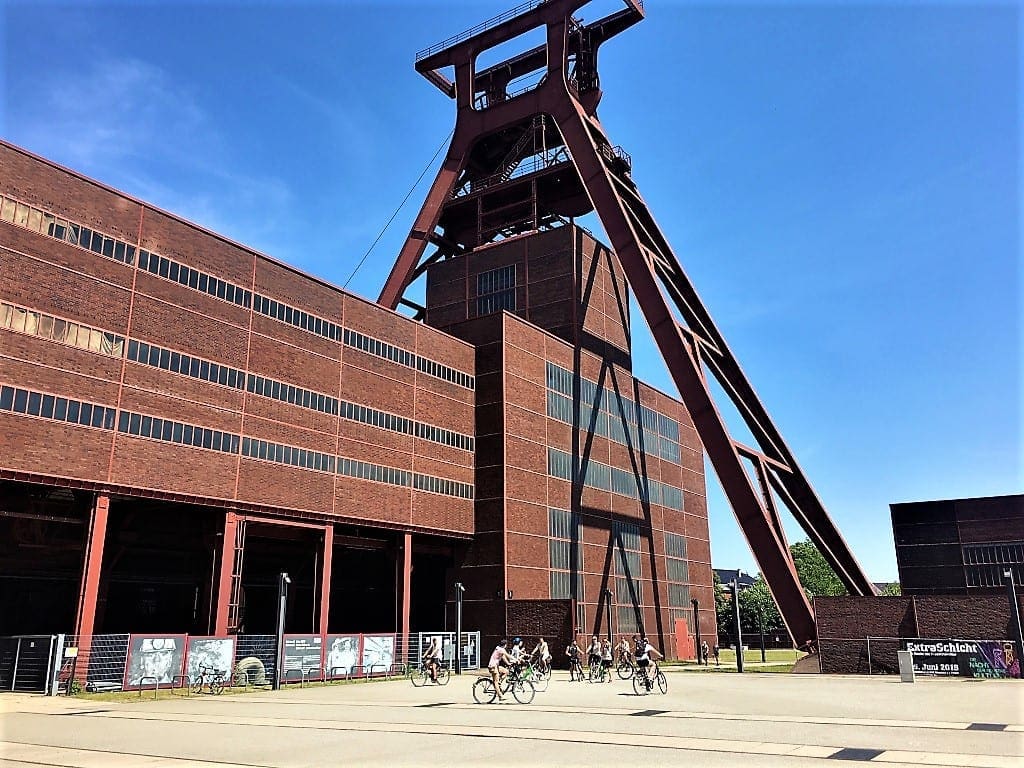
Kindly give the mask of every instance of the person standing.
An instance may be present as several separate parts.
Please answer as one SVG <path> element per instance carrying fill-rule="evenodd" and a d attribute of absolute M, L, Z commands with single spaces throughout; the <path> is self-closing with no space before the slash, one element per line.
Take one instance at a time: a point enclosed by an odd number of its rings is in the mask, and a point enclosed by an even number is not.
<path fill-rule="evenodd" d="M 604 638 L 601 645 L 601 667 L 602 675 L 607 682 L 611 684 L 611 670 L 613 659 L 613 651 L 611 642 Z"/>
<path fill-rule="evenodd" d="M 704 666 L 709 666 L 709 646 L 706 640 L 702 640 L 700 648 L 700 657 L 697 662 L 703 661 Z"/>
<path fill-rule="evenodd" d="M 719 645 L 716 640 L 713 650 L 714 657 L 716 661 L 716 667 L 720 666 L 720 649 Z"/>
<path fill-rule="evenodd" d="M 570 681 L 583 681 L 584 677 L 584 672 L 581 663 L 582 652 L 574 639 L 566 648 L 566 654 L 569 658 L 570 672 Z"/>

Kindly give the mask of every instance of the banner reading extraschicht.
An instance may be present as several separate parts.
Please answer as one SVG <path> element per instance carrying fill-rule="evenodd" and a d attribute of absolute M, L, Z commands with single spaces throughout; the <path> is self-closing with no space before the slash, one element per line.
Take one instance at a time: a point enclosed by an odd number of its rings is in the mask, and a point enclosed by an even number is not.
<path fill-rule="evenodd" d="M 915 674 L 957 676 L 984 678 L 1021 677 L 1020 660 L 1012 641 L 938 639 L 915 638 L 902 640 L 903 649 L 912 653 Z"/>

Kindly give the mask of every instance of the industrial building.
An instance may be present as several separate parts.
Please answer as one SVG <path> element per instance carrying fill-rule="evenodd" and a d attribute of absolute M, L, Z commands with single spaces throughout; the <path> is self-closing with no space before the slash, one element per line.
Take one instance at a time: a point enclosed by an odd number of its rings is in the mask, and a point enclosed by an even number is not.
<path fill-rule="evenodd" d="M 428 273 L 427 322 L 416 322 L 4 142 L 0 151 L 0 634 L 146 632 L 213 634 L 273 631 L 277 573 L 288 570 L 293 581 L 288 632 L 410 632 L 454 627 L 449 608 L 454 581 L 466 584 L 465 625 L 491 637 L 517 630 L 517 616 L 551 616 L 556 630 L 566 609 L 581 632 L 631 632 L 644 629 L 671 653 L 677 619 L 692 633 L 693 598 L 699 601 L 703 633 L 714 631 L 702 447 L 685 409 L 678 401 L 632 377 L 628 289 L 614 254 L 575 225 L 509 238 L 471 259 L 442 261 Z"/>

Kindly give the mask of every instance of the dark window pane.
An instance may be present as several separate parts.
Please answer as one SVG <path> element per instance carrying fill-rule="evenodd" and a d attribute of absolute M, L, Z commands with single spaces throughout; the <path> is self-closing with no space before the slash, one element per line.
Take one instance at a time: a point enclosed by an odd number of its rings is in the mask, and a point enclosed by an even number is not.
<path fill-rule="evenodd" d="M 169 350 L 163 348 L 160 352 L 159 363 L 159 367 L 165 370 L 169 369 L 170 365 L 171 354 Z"/>
<path fill-rule="evenodd" d="M 170 262 L 168 270 L 168 276 L 170 280 L 177 282 L 179 278 L 180 265 L 175 262 Z"/>
<path fill-rule="evenodd" d="M 115 243 L 114 252 L 114 258 L 121 262 L 125 261 L 125 243 L 119 241 Z"/>
<path fill-rule="evenodd" d="M 170 441 L 172 434 L 173 422 L 168 420 L 164 420 L 162 426 L 160 438 L 165 441 Z"/>
<path fill-rule="evenodd" d="M 157 367 L 159 366 L 160 350 L 158 347 L 151 346 L 149 349 L 149 356 L 148 363 L 150 366 Z"/>
<path fill-rule="evenodd" d="M 172 433 L 172 441 L 176 443 L 181 443 L 183 434 L 183 425 L 180 423 L 174 423 Z"/>
<path fill-rule="evenodd" d="M 140 435 L 144 437 L 148 437 L 151 436 L 153 423 L 152 417 L 146 416 L 142 416 Z"/>
<path fill-rule="evenodd" d="M 14 389 L 9 386 L 0 387 L 0 410 L 8 411 L 12 409 L 14 394 Z"/>
<path fill-rule="evenodd" d="M 202 429 L 202 447 L 208 449 L 212 447 L 212 438 L 213 440 L 212 430 L 206 429 Z"/>
<path fill-rule="evenodd" d="M 217 380 L 219 384 L 224 385 L 228 384 L 228 368 L 224 366 L 220 366 L 219 368 Z"/>
<path fill-rule="evenodd" d="M 129 433 L 133 435 L 139 435 L 141 431 L 141 414 L 132 413 L 130 416 L 130 420 Z"/>
<path fill-rule="evenodd" d="M 210 367 L 210 363 L 206 361 L 201 361 L 200 366 L 199 378 L 205 380 L 209 380 Z"/>
<path fill-rule="evenodd" d="M 191 445 L 193 441 L 193 426 L 185 424 L 187 425 L 183 425 L 183 432 L 182 443 L 186 445 Z"/>
<path fill-rule="evenodd" d="M 36 392 L 31 392 L 28 397 L 27 414 L 36 416 L 40 414 L 42 395 Z"/>
<path fill-rule="evenodd" d="M 200 373 L 201 365 L 201 361 L 195 358 L 191 358 L 189 366 L 189 375 L 194 378 L 198 378 Z"/>
<path fill-rule="evenodd" d="M 114 251 L 114 240 L 106 236 L 103 241 L 102 250 L 103 255 L 109 257 L 113 257 Z"/>
<path fill-rule="evenodd" d="M 134 264 L 135 258 L 136 250 L 135 246 L 131 245 L 127 245 L 126 248 L 125 261 L 129 264 Z"/>
<path fill-rule="evenodd" d="M 118 421 L 118 431 L 125 434 L 128 430 L 129 420 L 129 416 L 127 412 L 122 411 L 119 416 Z"/>
<path fill-rule="evenodd" d="M 128 347 L 128 359 L 133 360 L 138 360 L 139 348 L 139 343 L 136 341 L 130 341 Z"/>
<path fill-rule="evenodd" d="M 93 407 L 91 403 L 82 403 L 80 411 L 79 423 L 83 425 L 87 425 L 91 422 Z"/>
<path fill-rule="evenodd" d="M 205 273 L 201 273 L 198 278 L 198 290 L 203 292 L 207 292 L 209 277 Z"/>
<path fill-rule="evenodd" d="M 188 286 L 193 289 L 197 289 L 199 285 L 199 274 L 195 269 L 190 269 L 188 279 Z"/>
<path fill-rule="evenodd" d="M 78 423 L 79 419 L 80 406 L 81 404 L 77 401 L 69 399 L 68 404 L 66 421 L 70 423 Z M 17 400 L 15 404 L 17 407 Z"/>
<path fill-rule="evenodd" d="M 101 428 L 104 426 L 104 421 L 107 409 L 101 406 L 94 406 L 92 414 L 92 427 Z"/>
<path fill-rule="evenodd" d="M 114 427 L 116 412 L 116 408 L 104 408 L 103 429 L 113 429 Z"/>
<path fill-rule="evenodd" d="M 226 285 L 224 281 L 218 280 L 217 285 L 216 296 L 221 299 L 226 299 Z"/>
<path fill-rule="evenodd" d="M 167 278 L 169 274 L 170 264 L 169 260 L 165 258 L 161 257 L 159 260 L 158 273 L 160 277 Z"/>

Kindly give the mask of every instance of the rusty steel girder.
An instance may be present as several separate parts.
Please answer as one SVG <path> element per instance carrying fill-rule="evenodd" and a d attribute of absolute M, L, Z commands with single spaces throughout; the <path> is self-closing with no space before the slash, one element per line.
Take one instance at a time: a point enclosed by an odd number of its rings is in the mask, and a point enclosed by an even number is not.
<path fill-rule="evenodd" d="M 645 18 L 641 0 L 623 0 L 624 9 L 587 25 L 574 16 L 588 0 L 531 0 L 516 9 L 418 54 L 415 68 L 457 104 L 457 123 L 447 154 L 377 301 L 395 309 L 408 286 L 433 261 L 469 252 L 499 235 L 541 228 L 567 217 L 596 212 L 747 540 L 793 638 L 801 647 L 816 644 L 816 628 L 812 608 L 799 582 L 775 501 L 777 495 L 854 596 L 876 593 L 743 372 L 633 182 L 630 157 L 610 143 L 595 113 L 601 98 L 596 56 L 601 43 Z M 546 43 L 476 73 L 477 54 L 541 26 L 546 30 Z M 714 377 L 746 423 L 758 446 L 745 446 L 732 437 L 709 388 L 708 374 Z M 495 190 L 495 184 L 508 191 L 508 220 L 498 208 L 485 223 L 480 189 Z M 527 174 L 512 178 L 520 147 L 540 140 L 544 150 Z M 521 92 L 511 87 L 530 73 L 538 74 L 532 86 Z M 437 249 L 424 259 L 428 243 Z M 454 69 L 453 80 L 443 70 Z"/>

